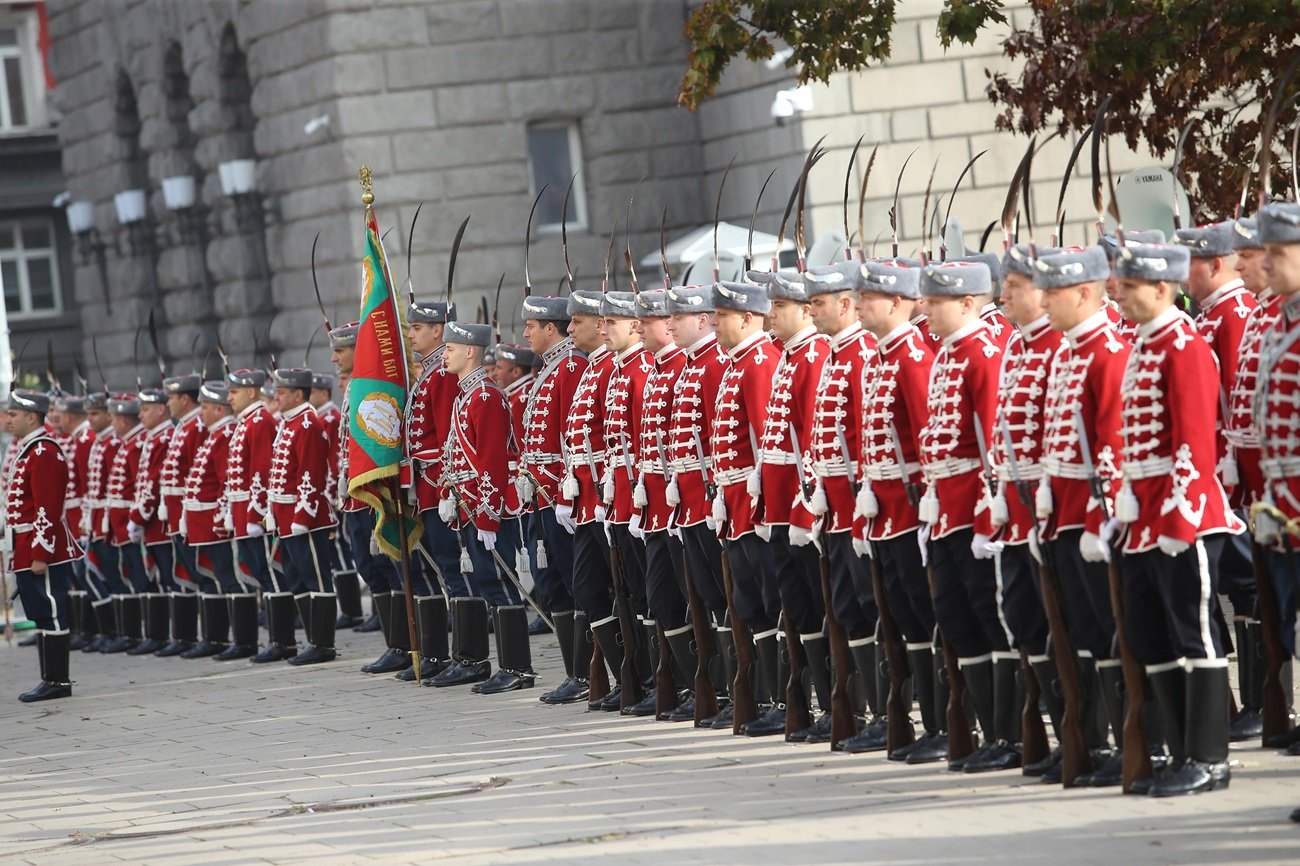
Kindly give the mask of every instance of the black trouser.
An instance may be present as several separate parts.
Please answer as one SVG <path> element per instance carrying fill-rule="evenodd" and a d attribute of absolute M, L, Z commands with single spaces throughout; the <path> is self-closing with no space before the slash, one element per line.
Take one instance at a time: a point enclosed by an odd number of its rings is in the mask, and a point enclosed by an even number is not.
<path fill-rule="evenodd" d="M 732 581 L 732 597 L 737 614 L 754 634 L 776 629 L 782 611 L 771 547 L 751 531 L 727 543 L 726 550 Z"/>
<path fill-rule="evenodd" d="M 792 628 L 799 634 L 821 633 L 825 612 L 820 576 L 820 554 L 814 545 L 794 546 L 789 543 L 789 525 L 772 525 L 771 530 L 770 545 L 781 604 L 787 618 L 787 627 Z"/>
<path fill-rule="evenodd" d="M 1040 656 L 1046 653 L 1048 626 L 1042 600 L 1038 565 L 1026 543 L 1004 547 L 998 558 L 998 571 L 1001 599 L 1001 608 L 1006 625 L 1014 640 L 1014 648 L 1024 650 L 1029 656 Z"/>
<path fill-rule="evenodd" d="M 824 534 L 821 540 L 829 562 L 831 600 L 835 615 L 850 642 L 874 636 L 878 614 L 868 563 L 853 550 L 851 531 Z"/>
<path fill-rule="evenodd" d="M 610 617 L 613 611 L 613 596 L 612 579 L 608 541 L 601 522 L 593 521 L 578 525 L 572 539 L 573 562 L 572 579 L 572 590 L 577 609 L 587 613 L 590 622 L 595 623 Z"/>
<path fill-rule="evenodd" d="M 690 579 L 705 608 L 710 612 L 716 624 L 724 624 L 727 606 L 721 571 L 722 545 L 715 533 L 704 522 L 681 528 L 685 569 L 689 571 Z"/>
<path fill-rule="evenodd" d="M 996 578 L 993 560 L 977 560 L 971 551 L 973 529 L 965 528 L 930 542 L 929 557 L 934 579 L 932 594 L 936 619 L 945 640 L 959 658 L 977 658 L 996 651 L 1009 651 L 1009 640 L 998 611 Z"/>
<path fill-rule="evenodd" d="M 889 609 L 906 643 L 913 644 L 928 643 L 934 639 L 935 617 L 926 568 L 922 563 L 917 534 L 914 530 L 898 537 L 872 542 L 874 554 L 879 558 Z"/>
<path fill-rule="evenodd" d="M 1084 560 L 1079 550 L 1079 540 L 1084 532 L 1081 528 L 1061 532 L 1056 539 L 1043 545 L 1043 554 L 1054 568 L 1061 591 L 1061 607 L 1064 620 L 1076 652 L 1086 651 L 1099 660 L 1112 659 L 1115 629 L 1110 599 L 1109 565 L 1103 562 L 1089 562 Z"/>
<path fill-rule="evenodd" d="M 1123 556 L 1121 566 L 1123 574 L 1126 634 L 1135 656 L 1144 665 L 1156 665 L 1182 658 L 1201 659 L 1224 657 L 1221 635 L 1213 619 L 1213 604 L 1217 588 L 1217 565 L 1225 540 L 1221 533 L 1199 539 L 1174 558 L 1157 549 Z"/>
<path fill-rule="evenodd" d="M 683 543 L 670 535 L 667 530 L 646 532 L 644 541 L 646 562 L 645 580 L 647 601 L 650 614 L 666 632 L 684 626 L 687 620 L 687 602 L 684 589 L 680 580 Z"/>

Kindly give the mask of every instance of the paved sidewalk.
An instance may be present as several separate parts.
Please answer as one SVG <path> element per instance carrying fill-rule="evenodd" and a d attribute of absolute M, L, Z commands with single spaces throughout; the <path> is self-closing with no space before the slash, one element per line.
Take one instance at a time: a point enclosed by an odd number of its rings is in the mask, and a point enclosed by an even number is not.
<path fill-rule="evenodd" d="M 380 650 L 377 635 L 341 635 L 341 661 L 311 668 L 73 654 L 74 698 L 27 707 L 15 697 L 37 679 L 33 649 L 0 649 L 0 862 L 59 864 L 427 863 L 438 859 L 469 863 L 797 863 L 1204 864 L 1294 863 L 1300 860 L 1300 828 L 1285 819 L 1300 800 L 1300 760 L 1252 748 L 1236 749 L 1231 789 L 1177 801 L 1124 797 L 1114 791 L 1062 791 L 1010 773 L 971 777 L 889 763 L 880 756 L 833 755 L 826 746 L 800 746 L 538 703 L 540 688 L 492 697 L 418 687 L 356 672 Z M 561 664 L 550 636 L 534 639 L 536 665 L 553 684 Z"/>

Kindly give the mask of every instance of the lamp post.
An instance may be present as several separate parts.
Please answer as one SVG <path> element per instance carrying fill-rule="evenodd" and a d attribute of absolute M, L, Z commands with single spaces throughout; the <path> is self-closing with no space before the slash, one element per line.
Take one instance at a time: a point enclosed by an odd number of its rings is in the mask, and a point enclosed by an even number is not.
<path fill-rule="evenodd" d="M 86 201 L 73 201 L 66 206 L 66 217 L 69 229 L 75 239 L 79 262 L 84 266 L 90 263 L 92 256 L 96 265 L 107 314 L 111 315 L 112 309 L 107 271 L 106 254 L 107 246 L 94 223 L 94 204 Z"/>

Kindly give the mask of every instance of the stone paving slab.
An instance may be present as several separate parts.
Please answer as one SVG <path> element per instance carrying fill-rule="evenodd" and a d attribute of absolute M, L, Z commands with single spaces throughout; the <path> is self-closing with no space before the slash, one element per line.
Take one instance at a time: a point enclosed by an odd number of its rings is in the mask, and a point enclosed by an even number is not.
<path fill-rule="evenodd" d="M 340 634 L 341 660 L 312 668 L 73 654 L 74 698 L 29 707 L 15 697 L 36 680 L 33 649 L 0 649 L 0 863 L 74 864 L 423 863 L 447 860 L 462 863 L 807 863 L 1196 864 L 1293 863 L 1300 859 L 1300 829 L 1285 818 L 1300 801 L 1300 760 L 1250 747 L 1234 747 L 1233 785 L 1226 791 L 1173 801 L 1125 797 L 1112 790 L 1060 790 L 1012 773 L 962 777 L 936 767 L 906 767 L 872 756 L 832 755 L 825 746 L 802 746 L 540 704 L 536 698 L 562 667 L 553 637 L 534 638 L 535 665 L 547 678 L 536 688 L 497 697 L 423 688 L 356 671 L 381 651 L 377 635 Z"/>

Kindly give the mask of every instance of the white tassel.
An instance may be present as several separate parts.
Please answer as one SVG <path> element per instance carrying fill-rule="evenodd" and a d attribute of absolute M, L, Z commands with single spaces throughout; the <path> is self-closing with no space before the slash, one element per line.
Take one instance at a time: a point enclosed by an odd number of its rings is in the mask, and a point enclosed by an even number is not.
<path fill-rule="evenodd" d="M 606 503 L 612 503 L 615 493 L 615 483 L 613 469 L 607 469 L 604 475 L 603 486 L 603 501 Z"/>
<path fill-rule="evenodd" d="M 438 507 L 438 514 L 443 523 L 451 523 L 455 516 L 455 504 L 450 498 L 445 498 L 439 500 Z"/>
<path fill-rule="evenodd" d="M 537 566 L 539 570 L 549 568 L 549 562 L 544 541 L 540 538 L 537 543 L 537 549 L 536 554 Z"/>
<path fill-rule="evenodd" d="M 869 481 L 861 485 L 855 501 L 854 517 L 873 518 L 879 513 L 879 504 Z"/>
<path fill-rule="evenodd" d="M 159 520 L 165 522 L 168 518 L 168 511 L 165 498 L 161 498 L 159 502 L 157 513 Z"/>
<path fill-rule="evenodd" d="M 643 478 L 639 478 L 634 489 L 633 499 L 635 507 L 642 508 L 648 506 L 648 498 Z"/>
<path fill-rule="evenodd" d="M 666 486 L 665 494 L 665 498 L 668 505 L 675 507 L 680 504 L 680 493 L 675 476 Z"/>
<path fill-rule="evenodd" d="M 991 521 L 994 526 L 1003 526 L 1007 524 L 1009 520 L 1008 504 L 1004 494 L 999 492 L 991 499 L 990 506 L 990 517 Z"/>
<path fill-rule="evenodd" d="M 570 470 L 565 476 L 562 486 L 562 493 L 565 498 L 572 501 L 578 497 L 579 493 L 579 486 L 575 476 Z"/>
<path fill-rule="evenodd" d="M 761 496 L 761 477 L 758 469 L 754 468 L 746 477 L 746 489 L 747 493 L 751 498 L 756 499 Z"/>
<path fill-rule="evenodd" d="M 824 488 L 819 478 L 817 485 L 809 502 L 809 509 L 812 514 L 819 517 L 827 513 L 829 508 Z"/>
<path fill-rule="evenodd" d="M 469 574 L 473 572 L 473 564 L 470 555 L 466 549 L 462 549 L 459 562 L 460 570 L 463 574 Z"/>
<path fill-rule="evenodd" d="M 1222 483 L 1224 487 L 1236 487 L 1240 482 L 1237 460 L 1231 454 L 1227 454 L 1219 463 L 1217 471 Z"/>
<path fill-rule="evenodd" d="M 1139 517 L 1139 502 L 1126 482 L 1122 487 L 1116 499 L 1115 508 L 1116 517 L 1123 523 L 1134 523 Z"/>
<path fill-rule="evenodd" d="M 715 497 L 712 503 L 712 517 L 720 526 L 726 519 L 727 515 L 725 502 L 720 491 Z"/>
<path fill-rule="evenodd" d="M 939 502 L 937 496 L 930 487 L 926 491 L 921 499 L 918 508 L 918 515 L 921 522 L 932 525 L 938 522 L 940 514 Z"/>
<path fill-rule="evenodd" d="M 1035 511 L 1038 519 L 1046 519 L 1051 516 L 1054 506 L 1053 499 L 1049 483 L 1045 478 L 1039 482 L 1035 497 Z"/>

